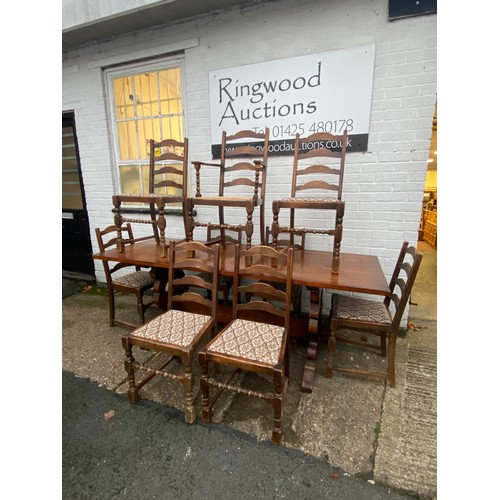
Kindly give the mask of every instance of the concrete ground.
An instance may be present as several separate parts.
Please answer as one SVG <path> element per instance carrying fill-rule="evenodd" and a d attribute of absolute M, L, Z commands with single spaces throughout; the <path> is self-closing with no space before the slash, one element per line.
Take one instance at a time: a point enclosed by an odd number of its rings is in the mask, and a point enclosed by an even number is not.
<path fill-rule="evenodd" d="M 238 471 L 240 475 L 234 483 L 247 488 L 234 495 L 244 498 L 328 498 L 435 498 L 437 494 L 437 414 L 436 381 L 437 370 L 436 287 L 437 252 L 420 242 L 424 257 L 412 294 L 407 334 L 398 338 L 397 359 L 397 385 L 393 390 L 381 382 L 335 374 L 329 379 L 322 377 L 327 345 L 320 345 L 314 389 L 311 394 L 301 392 L 300 387 L 307 347 L 299 343 L 291 352 L 291 377 L 283 421 L 284 438 L 282 447 L 271 446 L 272 415 L 270 407 L 260 400 L 230 393 L 221 398 L 211 426 L 203 424 L 199 417 L 192 426 L 183 422 L 181 385 L 169 379 L 155 380 L 141 390 L 141 403 L 128 406 L 126 395 L 126 374 L 123 367 L 124 353 L 120 340 L 126 329 L 109 327 L 106 293 L 73 280 L 63 280 L 62 320 L 63 394 L 63 493 L 65 498 L 140 498 L 139 476 L 124 489 L 125 480 L 121 466 L 129 460 L 124 456 L 117 460 L 118 443 L 107 449 L 101 441 L 92 444 L 85 440 L 99 428 L 105 442 L 107 430 L 122 428 L 123 414 L 138 415 L 134 428 L 122 429 L 127 454 L 134 447 L 144 448 L 142 452 L 134 452 L 141 471 L 150 462 L 153 444 L 162 448 L 177 445 L 176 452 L 167 453 L 175 463 L 184 449 L 183 463 L 190 452 L 191 467 L 200 468 L 198 460 L 207 462 L 208 469 L 199 472 L 208 479 L 197 486 L 199 480 L 191 472 L 175 483 L 176 495 L 162 495 L 160 488 L 141 498 L 197 498 L 204 491 L 219 497 L 216 489 L 227 483 L 228 476 Z M 113 470 L 123 481 L 107 492 L 91 493 L 96 484 L 111 486 L 112 481 L 100 477 L 105 459 L 113 462 Z M 366 354 L 341 345 L 338 350 L 339 359 L 360 358 L 369 365 L 384 363 L 376 355 Z M 119 297 L 118 314 L 135 321 L 134 298 Z M 267 382 L 258 376 L 246 376 L 238 381 L 246 388 L 260 387 Z M 152 423 L 142 441 L 137 441 L 139 425 L 143 433 L 150 417 Z M 84 486 L 90 488 L 88 495 L 74 496 L 74 492 Z M 80 437 L 85 413 L 92 424 L 87 423 L 88 430 Z M 150 464 L 160 477 L 165 470 L 156 462 Z M 291 457 L 298 461 L 281 470 L 278 464 L 287 463 Z M 221 475 L 212 477 L 214 458 Z M 256 485 L 270 480 L 275 490 Z M 160 312 L 152 307 L 146 314 L 149 319 Z M 209 439 L 217 433 L 220 449 Z M 107 401 L 97 409 L 92 401 Z M 87 391 L 93 395 L 88 398 L 79 397 Z M 168 432 L 163 433 L 161 425 L 169 425 Z M 78 459 L 78 449 L 87 451 Z M 240 453 L 243 446 L 253 452 Z M 150 356 L 150 352 L 142 351 L 139 356 Z M 258 472 L 255 466 L 256 462 L 262 464 Z"/>

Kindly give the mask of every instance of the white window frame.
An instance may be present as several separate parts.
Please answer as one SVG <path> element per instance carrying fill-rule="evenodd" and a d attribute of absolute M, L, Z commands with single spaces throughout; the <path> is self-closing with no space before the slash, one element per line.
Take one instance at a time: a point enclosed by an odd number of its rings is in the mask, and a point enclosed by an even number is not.
<path fill-rule="evenodd" d="M 114 187 L 115 194 L 122 194 L 121 189 L 120 172 L 119 165 L 133 164 L 137 164 L 137 160 L 121 161 L 120 156 L 116 114 L 114 105 L 115 95 L 114 97 L 113 78 L 132 76 L 150 71 L 154 71 L 179 67 L 181 80 L 182 118 L 182 132 L 185 138 L 187 128 L 186 105 L 186 89 L 185 62 L 183 54 L 146 62 L 125 64 L 110 69 L 104 70 L 106 87 L 106 97 L 109 116 L 112 145 L 112 152 Z M 181 212 L 182 207 L 169 206 L 169 210 Z"/>

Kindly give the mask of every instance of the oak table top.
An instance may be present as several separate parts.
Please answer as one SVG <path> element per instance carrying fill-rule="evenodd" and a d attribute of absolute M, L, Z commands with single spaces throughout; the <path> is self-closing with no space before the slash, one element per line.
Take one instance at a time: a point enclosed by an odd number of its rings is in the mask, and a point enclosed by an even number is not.
<path fill-rule="evenodd" d="M 389 294 L 389 287 L 377 257 L 373 255 L 346 253 L 340 252 L 339 274 L 331 274 L 331 252 L 311 250 L 294 250 L 294 264 L 292 280 L 293 284 L 328 289 L 357 292 L 384 296 Z M 168 258 L 161 257 L 160 246 L 153 240 L 148 240 L 126 246 L 124 252 L 113 249 L 92 255 L 94 259 L 120 262 L 148 267 L 168 268 Z M 227 276 L 232 274 L 234 265 L 234 244 L 221 248 L 221 268 L 220 273 Z"/>

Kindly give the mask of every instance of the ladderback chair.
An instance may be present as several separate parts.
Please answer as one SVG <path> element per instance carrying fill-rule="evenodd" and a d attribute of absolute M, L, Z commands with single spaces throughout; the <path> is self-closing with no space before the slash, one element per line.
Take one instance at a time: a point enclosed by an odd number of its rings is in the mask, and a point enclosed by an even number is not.
<path fill-rule="evenodd" d="M 423 255 L 405 241 L 402 246 L 390 283 L 390 295 L 380 301 L 332 293 L 332 304 L 330 316 L 330 331 L 325 372 L 325 377 L 331 377 L 333 371 L 379 379 L 388 380 L 390 387 L 395 387 L 396 378 L 395 373 L 396 342 L 400 325 Z M 358 368 L 351 366 L 334 366 L 334 355 L 337 341 L 344 342 L 360 347 L 378 350 L 382 357 L 387 357 L 387 368 L 385 372 Z M 378 337 L 379 343 L 368 342 L 366 335 L 359 339 L 339 336 L 338 330 L 342 328 L 349 328 L 359 330 Z"/>
<path fill-rule="evenodd" d="M 233 299 L 233 319 L 216 337 L 200 350 L 199 359 L 201 370 L 200 384 L 202 393 L 202 420 L 207 423 L 211 422 L 214 404 L 224 390 L 230 390 L 240 394 L 261 398 L 272 405 L 274 414 L 274 427 L 271 440 L 276 444 L 280 444 L 282 439 L 282 422 L 284 403 L 289 378 L 289 364 L 287 344 L 290 322 L 291 284 L 293 261 L 293 249 L 279 251 L 269 246 L 259 245 L 242 251 L 240 245 L 236 245 L 235 256 Z M 256 373 L 266 376 L 272 380 L 273 389 L 269 392 L 252 390 L 230 383 L 235 374 L 242 371 Z M 224 373 L 219 368 L 223 366 L 228 367 L 230 374 L 225 380 L 209 375 L 209 365 L 217 367 L 216 374 Z M 273 285 L 277 282 L 285 283 L 285 290 L 279 290 Z M 210 394 L 211 389 L 216 389 L 216 393 Z"/>
<path fill-rule="evenodd" d="M 121 228 L 124 223 L 152 224 L 155 241 L 161 245 L 161 255 L 165 258 L 167 245 L 165 233 L 166 228 L 165 210 L 169 204 L 182 203 L 182 210 L 185 236 L 187 236 L 187 209 L 185 205 L 187 190 L 188 139 L 184 138 L 182 142 L 172 139 L 167 139 L 157 142 L 153 139 L 149 140 L 149 170 L 148 193 L 138 194 L 122 194 L 113 196 L 113 200 L 115 219 L 115 225 Z M 144 203 L 149 204 L 150 218 L 130 218 L 123 215 L 122 203 Z M 118 250 L 123 251 L 123 244 L 119 233 Z"/>
<path fill-rule="evenodd" d="M 271 232 L 274 246 L 278 246 L 278 242 L 281 234 L 286 233 L 290 234 L 289 244 L 293 246 L 295 235 L 312 234 L 321 234 L 333 236 L 332 273 L 338 274 L 345 204 L 342 198 L 345 159 L 347 147 L 347 130 L 341 135 L 334 135 L 327 133 L 316 133 L 304 138 L 297 134 L 295 139 L 291 194 L 289 198 L 274 200 L 272 204 L 273 218 Z M 329 227 L 325 228 L 310 226 L 297 228 L 295 224 L 295 216 L 298 209 L 316 210 L 318 214 L 325 211 L 334 211 L 334 218 Z M 289 225 L 280 224 L 279 219 L 282 209 L 289 209 Z"/>
<path fill-rule="evenodd" d="M 306 233 L 302 233 L 296 233 L 296 236 L 300 236 L 300 240 L 297 238 L 294 243 L 290 243 L 290 239 L 277 240 L 272 247 L 282 250 L 291 246 L 297 250 L 305 250 L 305 243 Z M 302 285 L 298 285 L 292 284 L 292 295 L 291 299 L 292 309 L 292 315 L 301 315 L 302 289 Z M 266 245 L 271 245 L 271 235 L 269 226 L 266 226 Z M 276 283 L 275 286 L 283 290 L 285 289 L 285 284 L 281 283 Z"/>
<path fill-rule="evenodd" d="M 113 264 L 105 260 L 102 261 L 106 278 L 108 294 L 110 321 L 110 327 L 116 324 L 130 328 L 134 328 L 138 325 L 116 318 L 115 315 L 115 293 L 119 292 L 127 294 L 135 294 L 137 301 L 137 310 L 141 324 L 145 322 L 145 310 L 152 305 L 153 301 L 144 302 L 144 294 L 146 290 L 153 288 L 154 284 L 154 280 L 148 271 L 141 270 L 140 266 L 133 266 L 123 263 L 117 263 Z M 118 227 L 112 225 L 104 229 L 96 228 L 95 231 L 100 253 L 117 244 L 118 238 Z M 124 246 L 136 243 L 131 226 L 128 222 L 121 230 L 121 235 Z M 119 272 L 123 268 L 135 268 L 135 271 L 124 274 L 123 271 Z"/>
<path fill-rule="evenodd" d="M 260 243 L 264 243 L 265 235 L 265 200 L 269 135 L 269 131 L 267 127 L 263 133 L 259 133 L 249 130 L 244 130 L 232 135 L 227 135 L 225 130 L 222 135 L 220 162 L 209 162 L 193 161 L 196 179 L 196 195 L 189 199 L 188 210 L 188 239 L 192 240 L 195 229 L 201 227 L 207 228 L 207 241 L 233 242 L 242 243 L 242 235 L 246 234 L 246 248 L 251 247 L 254 228 L 253 217 L 256 207 L 259 213 Z M 218 220 L 209 222 L 195 221 L 194 216 L 194 211 L 197 206 L 210 207 L 218 207 Z M 213 171 L 210 167 L 216 167 L 218 171 L 218 195 L 208 195 L 206 191 L 207 182 L 210 178 Z M 235 209 L 246 209 L 243 214 L 246 218 L 245 222 L 235 220 L 227 221 L 225 210 L 230 209 L 235 216 Z M 257 145 L 253 144 L 256 140 L 263 143 Z M 213 232 L 219 232 L 219 236 L 214 236 Z M 235 237 L 228 233 L 236 233 Z"/>
<path fill-rule="evenodd" d="M 151 380 L 157 375 L 180 381 L 184 387 L 185 403 L 184 413 L 186 423 L 193 423 L 196 417 L 194 405 L 194 379 L 192 364 L 195 351 L 206 338 L 207 334 L 213 337 L 216 325 L 217 297 L 217 281 L 220 262 L 220 245 L 207 246 L 198 242 L 171 242 L 169 250 L 168 310 L 122 338 L 122 343 L 126 354 L 125 366 L 128 376 L 128 401 L 133 404 L 139 400 L 139 389 Z M 156 367 L 147 362 L 141 363 L 134 358 L 133 346 L 147 349 L 167 358 L 160 367 Z M 175 358 L 180 359 L 183 366 L 183 372 L 180 376 L 168 367 Z M 141 381 L 137 382 L 135 376 L 136 371 L 146 372 Z"/>

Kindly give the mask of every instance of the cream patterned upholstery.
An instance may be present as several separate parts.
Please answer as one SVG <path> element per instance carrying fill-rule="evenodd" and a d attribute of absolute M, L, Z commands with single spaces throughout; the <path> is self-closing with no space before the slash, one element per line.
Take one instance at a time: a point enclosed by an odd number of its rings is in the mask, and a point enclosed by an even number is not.
<path fill-rule="evenodd" d="M 221 336 L 217 337 L 215 341 L 209 346 L 209 352 L 219 353 L 248 359 L 254 361 L 265 363 L 274 366 L 278 361 L 284 331 L 283 327 L 256 322 L 248 320 L 235 319 L 228 327 Z"/>
<path fill-rule="evenodd" d="M 375 322 L 383 324 L 390 325 L 392 320 L 383 302 L 381 302 L 342 295 L 337 295 L 338 299 L 337 306 L 336 317 L 340 319 L 347 319 L 363 321 Z"/>
<path fill-rule="evenodd" d="M 128 286 L 135 288 L 140 288 L 146 285 L 154 283 L 154 279 L 150 275 L 148 271 L 138 271 L 119 277 L 113 279 L 113 282 Z"/>
<path fill-rule="evenodd" d="M 291 197 L 289 198 L 284 198 L 279 201 L 284 202 L 296 201 L 311 202 L 320 202 L 324 203 L 335 202 L 339 200 L 337 198 L 329 197 Z"/>
<path fill-rule="evenodd" d="M 165 313 L 148 322 L 131 333 L 131 337 L 138 337 L 146 339 L 185 347 L 191 344 L 204 326 L 211 320 L 211 316 L 204 315 L 175 310 L 170 310 Z"/>

